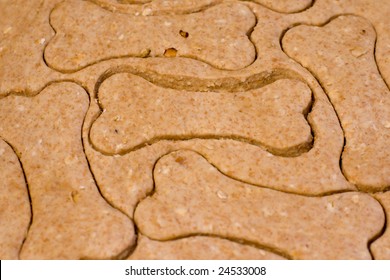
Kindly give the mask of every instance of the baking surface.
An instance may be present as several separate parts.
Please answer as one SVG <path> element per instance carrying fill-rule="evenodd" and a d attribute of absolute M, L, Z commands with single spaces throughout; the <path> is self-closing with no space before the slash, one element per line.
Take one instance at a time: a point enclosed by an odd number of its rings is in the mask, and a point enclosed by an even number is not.
<path fill-rule="evenodd" d="M 18 1 L 0 0 L 0 217 L 0 259 L 390 259 L 390 148 L 390 2 L 386 0 L 296 0 L 292 1 L 180 0 L 66 0 Z"/>

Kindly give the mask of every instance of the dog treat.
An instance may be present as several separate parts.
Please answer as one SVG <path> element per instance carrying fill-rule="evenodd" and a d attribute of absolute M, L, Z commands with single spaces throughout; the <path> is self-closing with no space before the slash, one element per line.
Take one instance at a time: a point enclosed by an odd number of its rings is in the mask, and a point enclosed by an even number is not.
<path fill-rule="evenodd" d="M 152 240 L 141 234 L 139 234 L 137 246 L 134 252 L 130 255 L 130 259 L 136 260 L 137 259 L 160 260 L 164 259 L 168 260 L 175 259 L 236 259 L 243 259 L 241 260 L 254 259 L 279 260 L 284 259 L 283 257 L 271 252 L 257 248 L 253 246 L 230 241 L 225 239 L 205 236 L 195 236 L 169 241 L 158 241 Z"/>
<path fill-rule="evenodd" d="M 0 139 L 0 260 L 17 259 L 30 224 L 31 214 L 28 192 L 22 169 L 17 157 L 10 146 L 2 140 Z"/>
<path fill-rule="evenodd" d="M 0 1 L 0 258 L 11 259 L 390 259 L 389 246 L 390 130 L 389 126 L 390 42 L 390 4 L 388 0 L 279 0 L 86 0 Z"/>
<path fill-rule="evenodd" d="M 306 85 L 299 81 L 281 80 L 260 89 L 243 92 L 230 93 L 226 92 L 190 92 L 158 87 L 139 77 L 124 73 L 115 75 L 104 81 L 99 89 L 98 100 L 104 111 L 91 128 L 91 141 L 95 148 L 106 154 L 122 154 L 153 143 L 163 139 L 170 139 L 175 140 L 197 138 L 227 138 L 250 143 L 264 147 L 272 153 L 285 156 L 298 155 L 310 148 L 312 139 L 311 130 L 304 117 L 303 113 L 308 111 L 311 101 L 311 91 Z"/>
<path fill-rule="evenodd" d="M 0 100 L 0 135 L 15 148 L 22 163 L 28 183 L 32 202 L 33 221 L 22 249 L 20 257 L 24 259 L 47 259 L 112 258 L 124 253 L 134 243 L 134 230 L 131 221 L 124 215 L 107 204 L 100 195 L 95 184 L 84 155 L 80 132 L 85 114 L 88 107 L 88 97 L 83 88 L 73 83 L 58 83 L 49 86 L 35 97 L 9 96 Z"/>
<path fill-rule="evenodd" d="M 204 11 L 188 15 L 172 16 L 134 16 L 115 14 L 88 2 L 71 2 L 58 5 L 51 14 L 51 23 L 57 32 L 55 36 L 45 50 L 44 56 L 49 66 L 61 71 L 76 71 L 82 68 L 100 61 L 120 57 L 150 57 L 161 56 L 170 57 L 181 56 L 194 58 L 205 62 L 217 68 L 230 70 L 244 68 L 254 61 L 255 55 L 255 48 L 246 35 L 255 24 L 255 17 L 249 8 L 244 5 L 235 3 L 227 3 L 212 7 Z"/>
<path fill-rule="evenodd" d="M 383 228 L 384 218 L 382 208 L 378 202 L 367 194 L 352 192 L 321 197 L 305 197 L 257 187 L 235 181 L 222 175 L 200 155 L 189 151 L 173 152 L 160 159 L 154 170 L 155 192 L 139 204 L 135 212 L 135 221 L 141 233 L 154 239 L 165 240 L 197 234 L 211 234 L 250 242 L 271 248 L 277 248 L 286 254 L 298 259 L 306 258 L 313 259 L 371 259 L 366 243 Z M 348 240 L 342 235 L 348 231 Z"/>
<path fill-rule="evenodd" d="M 316 17 L 321 18 L 321 15 L 328 14 L 326 19 L 323 22 L 329 21 L 329 19 L 342 14 L 347 15 L 345 14 L 357 15 L 364 18 L 370 22 L 375 29 L 375 32 L 377 36 L 375 44 L 375 61 L 382 76 L 389 86 L 390 80 L 390 36 L 388 35 L 390 23 L 390 6 L 387 0 L 378 0 L 374 1 L 364 0 L 346 0 L 340 1 L 326 0 L 324 1 L 317 1 L 312 10 L 307 14 L 310 18 L 312 22 Z"/>
<path fill-rule="evenodd" d="M 390 92 L 382 78 L 375 63 L 374 53 L 375 31 L 368 21 L 360 17 L 352 16 L 340 16 L 321 28 L 304 26 L 296 27 L 287 32 L 283 39 L 283 46 L 287 53 L 306 67 L 320 80 L 337 112 L 345 134 L 346 142 L 342 158 L 342 168 L 349 181 L 368 191 L 374 191 L 384 189 L 390 185 L 390 151 L 388 147 L 390 143 Z"/>

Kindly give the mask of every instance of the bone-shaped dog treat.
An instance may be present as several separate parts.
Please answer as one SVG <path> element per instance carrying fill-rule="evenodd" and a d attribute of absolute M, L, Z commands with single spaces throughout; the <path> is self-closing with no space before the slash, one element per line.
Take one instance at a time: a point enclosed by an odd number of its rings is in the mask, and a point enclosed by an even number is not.
<path fill-rule="evenodd" d="M 31 218 L 30 204 L 26 184 L 22 170 L 17 157 L 10 146 L 0 139 L 0 260 L 13 259 L 18 259 L 20 250 L 27 233 Z"/>
<path fill-rule="evenodd" d="M 101 85 L 98 95 L 100 103 L 104 109 L 102 114 L 93 125 L 91 129 L 91 139 L 94 146 L 99 150 L 109 154 L 122 154 L 162 139 L 219 138 L 231 138 L 266 147 L 269 151 L 279 155 L 296 155 L 310 148 L 312 139 L 310 127 L 305 119 L 303 112 L 307 111 L 311 101 L 311 91 L 306 85 L 299 81 L 293 80 L 280 80 L 268 86 L 246 92 L 195 92 L 183 91 L 159 87 L 140 77 L 125 73 L 121 73 L 110 77 Z"/>
<path fill-rule="evenodd" d="M 382 230 L 384 223 L 384 213 L 379 203 L 369 195 L 356 192 L 351 192 L 320 197 L 308 197 L 261 188 L 236 181 L 221 174 L 200 155 L 191 151 L 179 151 L 167 155 L 160 159 L 154 168 L 155 192 L 139 204 L 135 212 L 135 221 L 141 233 L 155 240 L 166 240 L 198 234 L 210 234 L 237 240 L 244 240 L 283 252 L 297 259 L 368 259 L 372 257 L 367 248 L 367 242 Z"/>
<path fill-rule="evenodd" d="M 134 231 L 132 222 L 123 214 L 109 206 L 99 193 L 95 184 L 83 151 L 81 139 L 81 131 L 84 117 L 89 105 L 88 96 L 81 87 L 73 83 L 60 83 L 50 85 L 35 97 L 9 96 L 0 100 L 0 135 L 15 148 L 23 165 L 29 187 L 32 202 L 33 222 L 31 226 L 21 252 L 21 258 L 48 259 L 110 258 L 115 257 L 127 251 L 134 241 Z"/>
<path fill-rule="evenodd" d="M 346 143 L 342 158 L 342 167 L 347 178 L 353 183 L 358 185 L 362 190 L 377 191 L 390 186 L 390 92 L 378 71 L 374 56 L 375 31 L 368 21 L 360 17 L 352 16 L 340 16 L 323 27 L 298 26 L 288 31 L 283 39 L 283 45 L 286 52 L 316 75 L 325 89 L 339 116 L 345 135 Z"/>
<path fill-rule="evenodd" d="M 202 236 L 193 236 L 176 240 L 164 241 L 160 241 L 152 240 L 139 233 L 137 246 L 134 252 L 129 257 L 129 259 L 136 260 L 146 259 L 151 260 L 190 259 L 209 259 L 235 259 L 233 260 L 242 259 L 262 259 L 266 260 L 279 259 L 284 259 L 284 258 L 274 253 L 251 246 L 216 237 Z"/>
<path fill-rule="evenodd" d="M 167 16 L 134 16 L 109 12 L 92 3 L 85 1 L 70 1 L 57 6 L 51 14 L 51 24 L 57 33 L 45 50 L 45 58 L 48 65 L 57 70 L 64 71 L 74 71 L 103 60 L 119 57 L 127 57 L 164 56 L 168 57 L 181 56 L 188 57 L 200 60 L 219 68 L 232 70 L 244 68 L 253 62 L 256 56 L 255 49 L 247 34 L 255 24 L 255 17 L 249 8 L 244 5 L 236 3 L 227 3 L 215 6 L 201 12 L 187 15 Z"/>

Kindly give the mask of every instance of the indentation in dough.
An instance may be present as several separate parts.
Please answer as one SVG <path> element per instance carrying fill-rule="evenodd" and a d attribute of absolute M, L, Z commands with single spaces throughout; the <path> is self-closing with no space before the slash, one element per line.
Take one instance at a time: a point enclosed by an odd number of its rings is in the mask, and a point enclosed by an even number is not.
<path fill-rule="evenodd" d="M 93 0 L 93 2 L 108 8 L 120 10 L 126 10 L 126 5 L 143 4 L 141 9 L 150 9 L 151 13 L 156 14 L 176 14 L 193 12 L 204 9 L 211 5 L 215 5 L 222 2 L 222 0 L 175 0 L 171 1 L 163 0 Z M 260 4 L 272 10 L 283 13 L 293 13 L 302 11 L 308 8 L 313 4 L 313 0 L 277 0 L 279 1 L 271 0 L 246 0 L 249 2 Z"/>
<path fill-rule="evenodd" d="M 222 138 L 235 139 L 264 147 L 272 153 L 285 156 L 296 156 L 309 149 L 312 141 L 311 129 L 306 120 L 304 114 L 309 109 L 311 102 L 311 92 L 308 86 L 297 80 L 280 80 L 261 88 L 244 92 L 191 92 L 159 87 L 138 76 L 125 73 L 120 73 L 112 76 L 103 82 L 99 89 L 98 96 L 103 112 L 91 128 L 90 136 L 94 147 L 106 154 L 123 154 L 163 139 L 179 140 L 195 138 L 217 139 Z"/>
<path fill-rule="evenodd" d="M 279 1 L 271 0 L 252 0 L 253 2 L 261 4 L 275 11 L 285 13 L 293 13 L 302 11 L 308 8 L 313 4 L 313 0 L 277 0 Z"/>
<path fill-rule="evenodd" d="M 194 236 L 176 240 L 164 241 L 160 241 L 152 240 L 139 233 L 137 246 L 132 255 L 128 259 L 137 260 L 145 259 L 150 260 L 178 260 L 182 259 L 195 260 L 218 260 L 229 259 L 236 260 L 240 259 L 243 260 L 256 259 L 271 260 L 275 259 L 280 260 L 284 258 L 274 253 L 248 245 L 242 244 L 217 237 L 201 236 Z"/>
<path fill-rule="evenodd" d="M 18 259 L 21 248 L 29 227 L 31 218 L 31 210 L 28 192 L 22 169 L 17 157 L 10 146 L 0 139 L 0 260 L 14 259 Z"/>
<path fill-rule="evenodd" d="M 348 180 L 357 185 L 361 190 L 370 191 L 382 190 L 390 186 L 390 92 L 379 72 L 374 57 L 374 52 L 376 36 L 375 31 L 371 24 L 362 17 L 352 16 L 339 16 L 328 24 L 322 27 L 299 26 L 293 28 L 286 33 L 282 41 L 284 49 L 288 55 L 295 59 L 310 70 L 320 81 L 334 106 L 344 131 L 346 143 L 342 157 L 342 168 Z"/>
<path fill-rule="evenodd" d="M 251 64 L 257 55 L 254 47 L 247 35 L 256 23 L 255 16 L 247 6 L 237 3 L 224 3 L 200 12 L 186 15 L 156 16 L 141 15 L 137 16 L 115 13 L 105 10 L 94 4 L 86 1 L 78 2 L 69 1 L 59 5 L 54 9 L 51 15 L 51 23 L 57 34 L 49 43 L 44 53 L 45 59 L 49 66 L 57 70 L 67 72 L 73 72 L 92 64 L 112 58 L 125 57 L 144 57 L 145 50 L 149 50 L 148 55 L 152 57 L 163 57 L 166 49 L 173 48 L 177 50 L 177 56 L 187 57 L 203 61 L 217 68 L 230 70 L 241 69 Z M 179 34 L 179 30 L 185 30 L 192 35 L 185 39 Z"/>
<path fill-rule="evenodd" d="M 367 242 L 382 230 L 385 218 L 381 205 L 369 195 L 356 192 L 341 193 L 322 197 L 306 197 L 253 186 L 233 180 L 221 174 L 200 155 L 190 151 L 178 151 L 162 157 L 155 166 L 154 173 L 155 189 L 151 196 L 140 202 L 134 214 L 139 231 L 150 238 L 161 241 L 196 234 L 210 234 L 237 240 L 244 240 L 270 248 L 275 248 L 297 259 L 370 259 L 371 255 L 367 247 Z"/>
<path fill-rule="evenodd" d="M 370 248 L 372 252 L 375 259 L 390 260 L 390 221 L 388 220 L 387 220 L 386 227 L 386 228 L 383 235 L 381 236 L 371 244 Z M 390 191 L 389 191 L 382 193 L 378 193 L 374 195 L 379 201 L 382 205 L 386 213 L 386 215 L 387 219 L 389 219 L 390 215 Z"/>

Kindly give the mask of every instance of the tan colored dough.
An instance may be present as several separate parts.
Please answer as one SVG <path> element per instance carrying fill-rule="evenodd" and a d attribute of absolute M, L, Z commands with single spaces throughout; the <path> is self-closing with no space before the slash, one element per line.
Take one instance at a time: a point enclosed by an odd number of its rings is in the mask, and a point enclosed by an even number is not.
<path fill-rule="evenodd" d="M 62 0 L 28 1 L 14 1 L 0 0 L 0 66 L 0 97 L 15 93 L 32 96 L 39 93 L 41 89 L 58 80 L 76 81 L 84 86 L 91 95 L 91 104 L 83 126 L 84 147 L 97 182 L 105 198 L 116 207 L 133 216 L 134 208 L 153 188 L 153 167 L 158 158 L 177 149 L 193 149 L 205 156 L 208 161 L 230 177 L 261 186 L 293 193 L 309 195 L 320 195 L 349 190 L 356 190 L 355 186 L 347 182 L 339 168 L 340 155 L 343 147 L 343 134 L 332 106 L 318 83 L 307 70 L 286 55 L 280 47 L 279 41 L 284 31 L 300 23 L 311 25 L 321 25 L 341 14 L 353 14 L 366 18 L 375 27 L 377 38 L 375 49 L 375 57 L 380 72 L 388 85 L 390 80 L 390 38 L 388 29 L 390 5 L 387 0 L 345 0 L 341 1 L 327 0 L 312 1 L 313 6 L 300 13 L 282 14 L 275 12 L 264 6 L 265 1 L 240 1 L 256 15 L 257 25 L 247 36 L 256 48 L 256 60 L 245 68 L 229 71 L 218 69 L 197 59 L 178 57 L 119 58 L 100 62 L 71 74 L 60 73 L 48 67 L 43 59 L 44 48 L 54 35 L 49 22 L 51 10 Z M 186 91 L 244 91 L 262 87 L 279 79 L 298 79 L 309 85 L 313 93 L 313 108 L 307 119 L 313 131 L 314 139 L 313 148 L 297 157 L 282 157 L 273 155 L 255 145 L 231 140 L 211 140 L 161 141 L 125 155 L 105 156 L 94 150 L 88 141 L 90 127 L 99 112 L 99 107 L 94 101 L 96 88 L 107 76 L 118 72 L 134 73 L 158 86 L 173 87 Z M 134 0 L 146 4 L 116 4 L 118 0 L 94 0 L 94 2 L 106 2 L 98 5 L 117 13 L 153 18 L 157 15 L 173 15 L 193 13 L 199 10 L 206 10 L 209 3 L 213 5 L 218 1 L 207 0 L 201 1 L 181 0 L 170 8 L 163 8 L 164 0 L 152 1 Z M 386 252 L 388 231 L 371 245 L 374 258 L 389 258 Z M 271 1 L 273 5 L 280 7 L 285 3 L 293 7 L 299 1 Z M 375 194 L 384 206 L 386 200 Z M 51 104 L 41 111 L 46 112 Z M 59 105 L 63 100 L 56 100 Z"/>
<path fill-rule="evenodd" d="M 342 132 L 340 128 L 331 117 L 333 112 L 329 104 L 318 102 L 314 104 L 315 108 L 309 115 L 308 119 L 312 127 L 315 139 L 311 150 L 297 157 L 285 157 L 275 156 L 257 146 L 232 140 L 204 140 L 194 139 L 186 141 L 160 141 L 154 144 L 121 156 L 105 156 L 95 150 L 90 145 L 86 146 L 86 152 L 91 163 L 92 170 L 103 194 L 108 200 L 130 216 L 133 215 L 135 205 L 153 188 L 152 174 L 153 166 L 157 159 L 165 154 L 178 149 L 192 149 L 203 155 L 223 173 L 239 180 L 288 192 L 312 195 L 318 195 L 346 190 L 356 190 L 355 186 L 347 182 L 339 168 L 339 159 L 342 147 Z"/>
<path fill-rule="evenodd" d="M 81 87 L 73 83 L 58 83 L 49 86 L 35 97 L 9 96 L 0 100 L 0 136 L 14 146 L 23 165 L 28 183 L 32 202 L 33 222 L 21 252 L 21 259 L 47 259 L 114 258 L 126 252 L 134 243 L 134 231 L 132 223 L 127 217 L 106 203 L 100 195 L 96 186 L 84 155 L 80 134 L 84 117 L 89 104 L 87 95 Z"/>
<path fill-rule="evenodd" d="M 276 157 L 256 146 L 231 140 L 189 140 L 176 142 L 168 141 L 162 141 L 147 147 L 122 156 L 105 156 L 89 148 L 89 155 L 92 170 L 103 194 L 111 203 L 132 217 L 135 207 L 153 188 L 152 170 L 157 159 L 167 153 L 180 149 L 192 149 L 202 154 L 223 173 L 238 180 L 247 180 L 255 184 L 292 193 L 323 195 L 329 193 L 350 190 L 356 190 L 354 186 L 348 183 L 342 176 L 337 166 L 337 161 L 324 162 L 310 156 L 317 154 L 316 150 L 302 156 L 292 158 Z M 287 165 L 286 169 L 282 169 L 283 164 Z M 335 173 L 331 173 L 333 164 Z M 332 153 L 325 153 L 326 157 Z"/>
<path fill-rule="evenodd" d="M 377 69 L 374 56 L 375 31 L 368 21 L 360 17 L 352 16 L 340 16 L 321 28 L 304 26 L 295 27 L 286 33 L 282 42 L 285 50 L 290 56 L 312 71 L 322 84 L 334 105 L 339 117 L 345 134 L 346 142 L 342 158 L 342 167 L 347 178 L 362 189 L 368 191 L 378 191 L 390 186 L 390 151 L 388 147 L 390 143 L 390 92 Z"/>
<path fill-rule="evenodd" d="M 253 2 L 261 4 L 275 11 L 285 13 L 293 13 L 300 12 L 308 8 L 312 5 L 314 1 L 312 0 L 281 0 L 277 1 L 271 0 L 252 0 Z"/>
<path fill-rule="evenodd" d="M 30 223 L 31 217 L 31 212 L 28 192 L 22 169 L 18 159 L 10 146 L 0 138 L 0 260 L 14 259 L 18 259 L 23 242 L 25 240 Z"/>
<path fill-rule="evenodd" d="M 36 94 L 45 84 L 59 78 L 58 74 L 51 71 L 42 59 L 44 49 L 54 32 L 50 26 L 48 19 L 51 9 L 62 0 L 39 1 L 12 0 L 14 1 L 0 0 L 0 7 L 1 14 L 0 25 L 0 98 L 12 92 L 21 93 L 28 95 Z"/>
<path fill-rule="evenodd" d="M 378 199 L 385 211 L 387 219 L 387 223 L 383 233 L 371 244 L 370 248 L 375 259 L 390 260 L 390 227 L 388 219 L 390 215 L 390 191 L 385 192 L 381 193 L 377 193 L 373 196 L 377 199 Z"/>
<path fill-rule="evenodd" d="M 195 138 L 218 139 L 234 139 L 263 147 L 271 153 L 284 156 L 296 156 L 310 149 L 312 140 L 311 130 L 303 114 L 308 111 L 311 103 L 311 91 L 306 85 L 299 81 L 287 80 L 280 80 L 262 88 L 244 92 L 199 92 L 181 91 L 167 88 L 157 87 L 144 79 L 130 74 L 123 73 L 109 77 L 99 88 L 98 101 L 102 108 L 102 114 L 91 127 L 91 141 L 96 149 L 106 154 L 124 154 L 164 139 L 178 140 Z"/>
<path fill-rule="evenodd" d="M 371 259 L 366 243 L 380 232 L 384 224 L 384 214 L 379 203 L 368 195 L 356 192 L 350 192 L 321 197 L 306 197 L 253 186 L 233 180 L 221 174 L 200 155 L 191 151 L 177 151 L 161 158 L 154 168 L 155 191 L 138 205 L 135 212 L 135 222 L 140 232 L 149 237 L 160 241 L 197 234 L 209 234 L 247 241 L 269 248 L 275 248 L 295 259 Z"/>
<path fill-rule="evenodd" d="M 116 11 L 130 13 L 136 13 L 140 10 L 149 15 L 172 14 L 182 14 L 202 10 L 209 6 L 224 2 L 221 0 L 182 0 L 178 1 L 154 0 L 91 0 L 95 3 L 114 12 Z M 299 12 L 310 7 L 313 3 L 313 0 L 280 0 L 276 1 L 268 0 L 251 0 L 251 1 L 265 6 L 273 10 L 284 13 L 290 13 Z M 136 4 L 143 4 L 144 5 L 138 5 Z"/>
<path fill-rule="evenodd" d="M 249 8 L 244 5 L 236 3 L 228 3 L 215 6 L 201 12 L 188 15 L 170 16 L 132 16 L 112 13 L 90 2 L 69 1 L 57 6 L 52 12 L 50 16 L 52 26 L 57 32 L 45 50 L 44 54 L 47 64 L 58 71 L 73 72 L 103 60 L 121 57 L 148 57 L 164 56 L 169 57 L 182 56 L 197 59 L 218 68 L 231 70 L 244 68 L 253 62 L 256 54 L 255 49 L 247 34 L 255 24 L 255 17 Z M 185 36 L 180 31 L 185 32 Z"/>
<path fill-rule="evenodd" d="M 208 8 L 209 7 L 222 2 L 223 1 L 217 0 L 185 0 L 175 1 L 153 0 L 143 0 L 139 1 L 127 0 L 92 0 L 97 4 L 105 8 L 114 12 L 117 11 L 124 13 L 128 13 L 138 15 L 143 15 L 150 16 L 154 15 L 177 14 L 186 14 L 200 11 Z"/>
<path fill-rule="evenodd" d="M 138 242 L 135 251 L 130 255 L 128 259 L 135 260 L 188 260 L 221 260 L 225 259 L 238 260 L 260 259 L 269 260 L 280 260 L 285 259 L 277 254 L 248 245 L 242 244 L 217 237 L 197 236 L 189 237 L 176 240 L 166 241 L 158 241 L 152 240 L 141 234 L 138 237 Z"/>
<path fill-rule="evenodd" d="M 157 0 L 153 0 L 144 4 L 141 9 L 143 14 L 157 15 L 162 14 L 183 14 L 193 12 L 201 11 L 207 9 L 208 7 L 216 5 L 224 1 L 218 0 L 189 0 L 171 1 Z"/>
<path fill-rule="evenodd" d="M 86 151 L 96 178 L 104 196 L 115 205 L 132 217 L 134 207 L 151 189 L 153 185 L 151 173 L 155 161 L 164 154 L 182 148 L 194 149 L 203 155 L 222 172 L 234 178 L 254 184 L 294 193 L 317 195 L 345 190 L 353 190 L 357 188 L 348 182 L 340 170 L 339 161 L 344 142 L 343 135 L 335 112 L 322 89 L 308 71 L 290 59 L 278 46 L 282 32 L 295 22 L 302 19 L 298 14 L 289 16 L 281 15 L 255 4 L 250 4 L 251 8 L 256 15 L 258 22 L 250 37 L 256 46 L 258 53 L 256 61 L 248 67 L 238 71 L 220 71 L 198 61 L 179 57 L 169 59 L 163 58 L 146 58 L 142 63 L 135 59 L 111 61 L 113 64 L 117 63 L 119 67 L 109 67 L 109 61 L 99 64 L 104 69 L 109 69 L 99 77 L 99 84 L 112 74 L 125 72 L 137 74 L 159 86 L 189 91 L 244 91 L 262 87 L 266 84 L 282 78 L 301 79 L 311 87 L 313 94 L 313 107 L 307 118 L 314 134 L 313 148 L 299 157 L 290 158 L 275 156 L 256 146 L 234 141 L 198 141 L 194 140 L 169 142 L 161 141 L 138 151 L 115 157 L 104 156 L 87 144 Z M 97 117 L 98 111 L 95 107 L 87 117 L 87 122 L 92 123 Z M 84 136 L 88 140 L 89 130 L 85 129 Z M 94 85 L 90 85 L 90 91 L 94 91 Z M 321 16 L 326 20 L 326 15 Z M 302 18 L 310 18 L 306 15 Z"/>
<path fill-rule="evenodd" d="M 377 37 L 375 47 L 375 54 L 376 62 L 381 73 L 389 86 L 390 82 L 390 38 L 389 34 L 390 18 L 388 15 L 390 14 L 390 6 L 388 0 L 345 0 L 341 1 L 327 0 L 323 0 L 319 1 L 316 1 L 312 8 L 301 14 L 295 16 L 299 17 L 304 16 L 304 17 L 308 16 L 307 24 L 323 24 L 328 20 L 336 15 L 349 14 L 360 16 L 371 22 L 375 29 Z"/>

